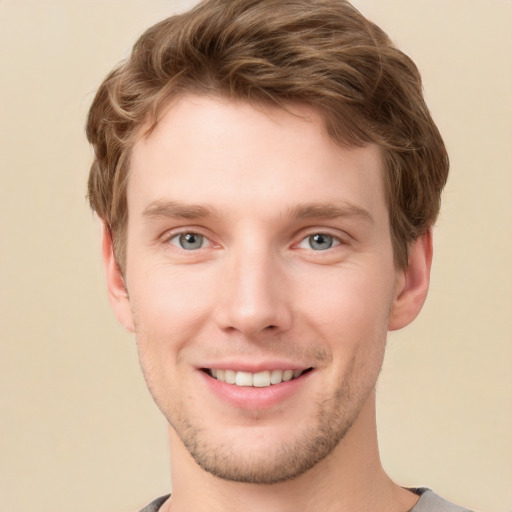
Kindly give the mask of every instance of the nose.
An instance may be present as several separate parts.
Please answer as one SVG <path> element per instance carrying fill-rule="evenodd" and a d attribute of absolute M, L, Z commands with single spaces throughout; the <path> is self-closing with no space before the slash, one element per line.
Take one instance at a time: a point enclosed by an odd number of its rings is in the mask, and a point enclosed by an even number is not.
<path fill-rule="evenodd" d="M 217 307 L 217 324 L 223 331 L 236 331 L 247 336 L 254 336 L 259 333 L 284 332 L 290 328 L 292 321 L 292 311 L 290 301 L 289 289 L 283 264 L 269 249 L 263 250 L 240 251 L 225 261 L 224 274 L 221 280 L 221 299 Z"/>

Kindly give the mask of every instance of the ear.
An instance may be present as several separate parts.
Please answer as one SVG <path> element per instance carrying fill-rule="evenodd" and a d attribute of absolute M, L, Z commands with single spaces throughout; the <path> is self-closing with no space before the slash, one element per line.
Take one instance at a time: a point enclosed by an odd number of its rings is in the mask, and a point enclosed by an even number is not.
<path fill-rule="evenodd" d="M 414 320 L 421 310 L 426 298 L 429 286 L 433 250 L 432 241 L 432 233 L 430 229 L 429 231 L 417 239 L 411 246 L 409 250 L 409 259 L 407 268 L 397 273 L 397 282 L 395 290 L 395 295 L 390 314 L 388 328 L 390 330 L 397 330 L 403 328 Z"/>
<path fill-rule="evenodd" d="M 102 236 L 102 255 L 107 284 L 109 300 L 117 318 L 122 325 L 129 331 L 134 332 L 135 330 L 132 313 L 130 305 L 128 293 L 123 276 L 114 254 L 113 245 L 110 231 L 103 221 Z"/>

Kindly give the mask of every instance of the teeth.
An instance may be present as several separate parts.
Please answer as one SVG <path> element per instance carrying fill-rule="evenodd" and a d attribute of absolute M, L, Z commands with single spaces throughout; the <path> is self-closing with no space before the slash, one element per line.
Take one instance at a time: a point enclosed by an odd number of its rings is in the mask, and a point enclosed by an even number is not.
<path fill-rule="evenodd" d="M 252 373 L 239 371 L 240 372 L 236 372 L 236 377 L 235 384 L 238 386 L 252 386 L 253 384 L 253 378 Z"/>
<path fill-rule="evenodd" d="M 236 372 L 232 370 L 225 370 L 224 373 L 224 382 L 225 382 L 229 384 L 235 384 L 236 382 Z"/>
<path fill-rule="evenodd" d="M 281 370 L 273 370 L 270 374 L 270 383 L 273 384 L 278 384 L 282 382 L 283 378 L 283 371 Z"/>
<path fill-rule="evenodd" d="M 257 373 L 253 374 L 252 379 L 252 385 L 255 387 L 266 387 L 270 386 L 271 383 L 270 378 L 270 372 L 268 371 L 264 371 Z"/>
<path fill-rule="evenodd" d="M 303 370 L 282 370 L 262 371 L 254 374 L 249 372 L 241 371 L 214 369 L 210 369 L 209 374 L 216 379 L 222 382 L 239 386 L 250 387 L 266 387 L 288 381 L 299 377 L 303 372 Z"/>
<path fill-rule="evenodd" d="M 288 381 L 292 379 L 293 377 L 293 371 L 291 370 L 285 370 L 283 373 L 283 381 Z"/>

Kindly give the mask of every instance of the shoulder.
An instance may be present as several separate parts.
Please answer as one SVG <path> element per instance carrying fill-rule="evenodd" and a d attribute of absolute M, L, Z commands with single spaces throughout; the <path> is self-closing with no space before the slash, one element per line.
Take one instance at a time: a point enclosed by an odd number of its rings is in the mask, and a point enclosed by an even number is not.
<path fill-rule="evenodd" d="M 157 512 L 164 503 L 169 497 L 171 495 L 167 495 L 159 498 L 155 500 L 150 503 L 139 512 Z"/>
<path fill-rule="evenodd" d="M 472 512 L 467 509 L 454 504 L 444 499 L 431 490 L 424 488 L 418 488 L 416 489 L 408 489 L 420 496 L 419 500 L 410 512 Z"/>

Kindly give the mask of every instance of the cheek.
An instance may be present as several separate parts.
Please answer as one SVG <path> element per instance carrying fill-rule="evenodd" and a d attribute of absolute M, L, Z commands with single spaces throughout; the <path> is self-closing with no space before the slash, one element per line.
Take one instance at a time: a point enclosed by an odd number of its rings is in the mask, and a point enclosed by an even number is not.
<path fill-rule="evenodd" d="M 129 283 L 130 298 L 136 321 L 139 325 L 143 324 L 150 329 L 162 329 L 166 327 L 171 330 L 181 330 L 186 325 L 193 325 L 204 313 L 204 309 L 209 306 L 206 293 L 209 287 L 202 273 L 191 266 L 177 267 L 156 264 L 154 268 L 148 269 L 144 272 L 132 277 Z"/>
<path fill-rule="evenodd" d="M 378 272 L 374 273 L 343 269 L 330 275 L 329 285 L 324 291 L 316 287 L 309 287 L 309 292 L 303 294 L 306 301 L 303 306 L 304 320 L 316 335 L 320 336 L 321 343 L 328 346 L 332 355 L 333 363 L 329 372 L 339 386 L 341 382 L 351 388 L 363 389 L 367 391 L 374 386 L 381 368 L 386 343 L 388 318 L 392 299 L 392 285 L 388 280 L 378 281 Z"/>
<path fill-rule="evenodd" d="M 129 285 L 130 297 L 138 346 L 142 364 L 166 367 L 170 361 L 175 361 L 179 356 L 184 346 L 192 340 L 197 338 L 211 310 L 211 302 L 205 292 L 205 283 L 201 276 L 188 272 L 179 272 L 170 268 L 156 268 L 137 276 L 133 276 Z"/>
<path fill-rule="evenodd" d="M 320 279 L 313 280 L 307 284 L 300 293 L 304 300 L 302 308 L 308 318 L 317 325 L 347 333 L 351 331 L 354 336 L 358 333 L 385 332 L 393 297 L 393 282 L 381 271 L 371 271 L 354 268 L 334 269 L 327 273 Z"/>

